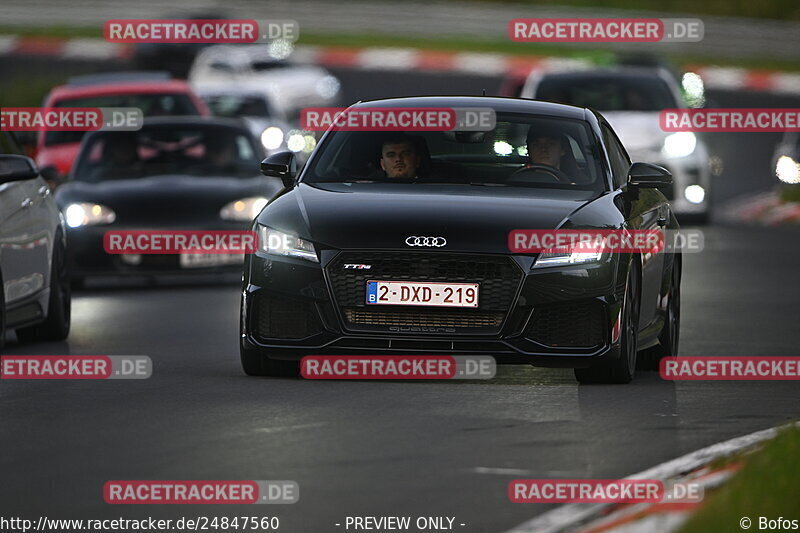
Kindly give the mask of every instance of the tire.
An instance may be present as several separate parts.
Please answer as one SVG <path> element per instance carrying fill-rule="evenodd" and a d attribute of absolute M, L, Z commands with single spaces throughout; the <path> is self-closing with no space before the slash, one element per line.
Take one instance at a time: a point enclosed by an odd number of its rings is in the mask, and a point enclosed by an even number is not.
<path fill-rule="evenodd" d="M 680 322 L 680 292 L 681 272 L 680 263 L 676 261 L 672 269 L 667 306 L 667 318 L 659 336 L 659 343 L 643 352 L 641 356 L 641 368 L 645 370 L 659 370 L 660 360 L 666 357 L 674 357 L 678 355 Z"/>
<path fill-rule="evenodd" d="M 16 329 L 16 334 L 19 341 L 27 342 L 40 341 L 57 341 L 64 340 L 69 335 L 71 320 L 71 288 L 69 270 L 67 266 L 66 255 L 60 234 L 56 238 L 51 267 L 50 294 L 46 319 L 42 323 L 22 328 Z"/>
<path fill-rule="evenodd" d="M 6 322 L 5 301 L 4 288 L 2 275 L 0 275 L 0 353 L 2 353 L 5 341 Z"/>
<path fill-rule="evenodd" d="M 245 374 L 249 376 L 286 377 L 299 377 L 299 361 L 271 359 L 259 351 L 251 350 L 240 347 L 240 357 L 242 368 Z"/>
<path fill-rule="evenodd" d="M 622 384 L 629 383 L 633 378 L 636 367 L 638 343 L 639 289 L 638 267 L 635 262 L 628 275 L 625 295 L 623 303 L 622 321 L 619 344 L 611 349 L 617 350 L 617 357 L 606 363 L 602 363 L 586 368 L 576 368 L 574 371 L 577 381 L 582 384 Z"/>

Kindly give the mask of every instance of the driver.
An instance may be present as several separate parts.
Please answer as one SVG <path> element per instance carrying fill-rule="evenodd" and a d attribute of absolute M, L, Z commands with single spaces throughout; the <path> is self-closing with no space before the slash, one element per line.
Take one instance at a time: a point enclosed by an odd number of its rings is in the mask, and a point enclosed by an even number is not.
<path fill-rule="evenodd" d="M 574 184 L 578 181 L 585 181 L 583 175 L 574 159 L 569 143 L 565 135 L 553 127 L 533 125 L 529 130 L 526 137 L 526 142 L 529 159 L 532 165 L 545 165 L 561 171 L 561 175 L 566 175 L 569 179 L 569 183 Z"/>
<path fill-rule="evenodd" d="M 144 168 L 138 154 L 138 145 L 136 136 L 127 132 L 114 132 L 107 135 L 104 141 L 101 162 L 95 170 L 94 175 L 118 178 L 128 178 L 140 175 Z"/>
<path fill-rule="evenodd" d="M 381 151 L 380 165 L 386 176 L 391 179 L 417 179 L 420 166 L 422 159 L 416 144 L 412 138 L 405 135 L 400 135 L 386 139 L 382 144 Z"/>
<path fill-rule="evenodd" d="M 227 137 L 215 136 L 211 136 L 206 139 L 205 147 L 206 159 L 211 166 L 219 168 L 226 168 L 235 165 L 238 161 L 238 148 L 234 139 Z"/>
<path fill-rule="evenodd" d="M 566 155 L 566 151 L 562 137 L 560 133 L 552 129 L 544 129 L 531 127 L 527 135 L 526 140 L 529 158 L 533 164 L 541 164 L 550 166 L 561 170 L 561 159 Z"/>

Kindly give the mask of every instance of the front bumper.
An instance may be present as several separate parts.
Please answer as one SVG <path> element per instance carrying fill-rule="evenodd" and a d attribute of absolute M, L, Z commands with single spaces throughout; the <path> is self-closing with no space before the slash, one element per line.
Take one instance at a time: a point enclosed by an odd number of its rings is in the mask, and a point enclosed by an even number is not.
<path fill-rule="evenodd" d="M 533 257 L 487 254 L 458 254 L 446 252 L 413 253 L 404 251 L 341 252 L 323 249 L 319 265 L 300 259 L 254 254 L 246 261 L 241 316 L 241 341 L 243 349 L 258 351 L 274 359 L 296 359 L 306 355 L 353 355 L 357 354 L 412 355 L 492 355 L 501 363 L 529 363 L 545 366 L 577 367 L 592 365 L 599 359 L 613 356 L 613 327 L 620 313 L 625 277 L 617 273 L 622 263 L 617 255 L 597 264 L 530 270 Z M 383 306 L 377 311 L 366 303 L 364 278 L 392 280 L 424 280 L 414 276 L 424 276 L 428 280 L 473 281 L 481 284 L 481 307 L 447 315 L 428 308 Z M 338 271 L 344 258 L 349 262 L 359 257 L 377 264 L 368 274 Z M 378 257 L 392 257 L 393 261 L 380 263 Z M 498 278 L 514 272 L 514 279 L 504 280 Z M 350 286 L 350 292 L 343 292 L 342 284 Z"/>
<path fill-rule="evenodd" d="M 77 228 L 67 228 L 67 254 L 71 275 L 76 278 L 97 275 L 124 276 L 194 274 L 237 273 L 241 272 L 243 261 L 223 265 L 182 267 L 180 255 L 176 254 L 142 254 L 139 261 L 133 261 L 131 257 L 124 254 L 109 254 L 104 250 L 103 237 L 107 231 L 132 231 L 146 229 L 166 229 L 164 228 L 121 227 L 116 225 L 104 226 L 89 226 Z M 245 229 L 241 223 L 232 223 L 228 224 L 219 224 L 214 227 L 168 228 L 169 230 L 212 231 L 224 230 L 239 231 Z"/>

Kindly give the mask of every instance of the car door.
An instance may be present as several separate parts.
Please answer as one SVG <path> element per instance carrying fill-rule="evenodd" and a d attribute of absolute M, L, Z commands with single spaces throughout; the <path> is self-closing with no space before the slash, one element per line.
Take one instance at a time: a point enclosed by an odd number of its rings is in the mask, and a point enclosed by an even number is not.
<path fill-rule="evenodd" d="M 659 295 L 665 263 L 665 253 L 645 253 L 641 255 L 642 263 L 642 279 L 640 300 L 639 331 L 643 330 L 653 323 L 657 318 L 657 309 Z M 669 216 L 668 206 L 662 194 L 654 189 L 640 188 L 638 198 L 632 202 L 632 208 L 627 221 L 630 229 L 651 230 L 662 230 L 667 223 Z M 609 125 L 603 123 L 601 127 L 615 177 L 615 185 L 620 188 L 627 180 L 627 175 L 631 162 L 623 146 Z"/>
<path fill-rule="evenodd" d="M 24 301 L 48 286 L 50 271 L 50 252 L 52 248 L 54 226 L 52 209 L 47 200 L 50 194 L 49 188 L 44 180 L 37 176 L 33 179 L 16 181 L 0 184 L 0 268 L 2 272 L 6 307 L 11 308 L 16 303 Z M 0 154 L 13 155 L 23 155 L 8 132 L 0 132 Z"/>

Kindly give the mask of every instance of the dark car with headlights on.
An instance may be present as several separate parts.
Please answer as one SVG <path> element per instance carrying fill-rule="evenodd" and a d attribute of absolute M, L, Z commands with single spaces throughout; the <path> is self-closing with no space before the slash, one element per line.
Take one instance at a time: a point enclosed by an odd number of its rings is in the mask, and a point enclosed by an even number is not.
<path fill-rule="evenodd" d="M 258 170 L 263 151 L 250 132 L 239 121 L 198 117 L 147 118 L 139 132 L 99 131 L 86 135 L 69 181 L 57 190 L 56 197 L 66 221 L 70 260 L 74 279 L 78 284 L 87 276 L 99 274 L 131 274 L 152 276 L 181 272 L 203 273 L 241 270 L 242 254 L 106 254 L 102 239 L 107 230 L 246 230 L 257 213 L 282 186 L 279 179 L 263 177 Z"/>
<path fill-rule="evenodd" d="M 568 253 L 517 254 L 508 249 L 509 232 L 519 229 L 655 230 L 679 228 L 669 203 L 658 189 L 672 182 L 666 169 L 645 163 L 631 163 L 623 146 L 602 115 L 584 108 L 519 99 L 476 97 L 417 97 L 359 103 L 349 109 L 383 108 L 493 108 L 497 125 L 491 132 L 407 132 L 399 149 L 396 132 L 328 131 L 298 176 L 291 153 L 276 154 L 263 161 L 263 173 L 282 178 L 287 187 L 262 210 L 252 226 L 260 235 L 259 249 L 245 259 L 240 331 L 241 363 L 249 375 L 293 375 L 303 355 L 393 354 L 398 355 L 493 355 L 498 362 L 573 367 L 580 383 L 631 381 L 638 363 L 648 365 L 677 354 L 680 299 L 680 256 L 673 253 Z M 545 133 L 561 138 L 560 164 L 530 164 L 527 141 Z M 394 156 L 386 148 L 416 152 L 420 165 L 405 178 L 388 177 Z M 390 293 L 434 285 L 444 297 L 428 301 L 401 301 Z"/>

